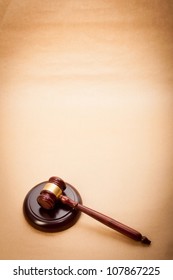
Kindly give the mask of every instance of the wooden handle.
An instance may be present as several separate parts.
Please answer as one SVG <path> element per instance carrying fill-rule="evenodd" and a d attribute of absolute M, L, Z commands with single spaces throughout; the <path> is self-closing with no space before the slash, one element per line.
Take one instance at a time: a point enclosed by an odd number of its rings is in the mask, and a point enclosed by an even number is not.
<path fill-rule="evenodd" d="M 74 201 L 68 197 L 61 194 L 60 199 L 62 202 L 63 203 L 75 209 L 77 209 L 86 214 L 90 216 L 100 222 L 113 229 L 134 240 L 139 241 L 140 241 L 145 244 L 149 245 L 151 242 L 148 238 L 144 236 L 139 232 L 117 221 L 105 215 L 87 207 L 80 204 Z"/>

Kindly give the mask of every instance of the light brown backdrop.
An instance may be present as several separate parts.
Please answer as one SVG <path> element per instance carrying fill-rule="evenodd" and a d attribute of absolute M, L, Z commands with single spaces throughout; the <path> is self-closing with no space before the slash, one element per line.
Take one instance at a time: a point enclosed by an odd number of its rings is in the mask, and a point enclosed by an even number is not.
<path fill-rule="evenodd" d="M 118 1 L 112 0 L 84 1 L 76 0 L 62 1 L 20 0 L 1 1 L 0 8 L 1 24 L 0 47 L 0 179 L 1 200 L 0 224 L 0 259 L 173 259 L 173 190 L 172 163 L 173 147 L 173 62 L 172 58 L 173 46 L 173 1 Z M 28 224 L 23 217 L 22 206 L 25 195 L 35 185 L 46 180 L 53 175 L 57 175 L 78 188 L 85 204 L 137 229 L 153 240 L 151 247 L 144 247 L 107 228 L 83 214 L 77 224 L 68 230 L 60 233 L 45 233 L 37 231 Z"/>

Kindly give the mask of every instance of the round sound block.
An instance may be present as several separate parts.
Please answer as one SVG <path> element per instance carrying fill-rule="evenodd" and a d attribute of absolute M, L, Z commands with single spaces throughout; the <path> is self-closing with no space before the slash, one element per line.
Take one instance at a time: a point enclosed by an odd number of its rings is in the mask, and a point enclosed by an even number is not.
<path fill-rule="evenodd" d="M 48 182 L 42 182 L 30 190 L 26 196 L 23 205 L 23 209 L 26 220 L 35 228 L 42 231 L 49 232 L 56 232 L 61 231 L 67 229 L 75 224 L 79 218 L 80 214 L 80 211 L 63 204 L 62 202 L 58 200 L 54 209 L 50 210 L 43 209 L 37 202 L 37 198 L 44 186 Z M 82 204 L 82 200 L 80 195 L 76 189 L 68 183 L 64 183 L 66 184 L 66 188 L 63 193 L 63 194 L 67 196 L 76 202 Z"/>

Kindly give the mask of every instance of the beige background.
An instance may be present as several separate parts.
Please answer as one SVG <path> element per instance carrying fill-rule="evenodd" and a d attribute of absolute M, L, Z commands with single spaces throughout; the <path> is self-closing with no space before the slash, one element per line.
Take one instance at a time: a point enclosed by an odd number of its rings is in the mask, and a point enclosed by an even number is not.
<path fill-rule="evenodd" d="M 173 175 L 173 147 L 173 61 L 172 57 L 173 47 L 173 1 L 149 0 L 144 1 L 60 0 L 12 0 L 6 1 L 0 0 L 1 27 L 0 44 L 0 177 L 1 200 L 0 224 L 0 259 L 173 259 Z M 140 231 L 152 240 L 151 247 L 144 247 L 113 231 L 83 214 L 77 224 L 68 230 L 60 233 L 45 233 L 37 231 L 28 224 L 23 217 L 22 206 L 25 195 L 35 185 L 46 180 L 53 175 L 57 175 L 78 188 L 82 196 L 84 204 L 108 215 Z"/>

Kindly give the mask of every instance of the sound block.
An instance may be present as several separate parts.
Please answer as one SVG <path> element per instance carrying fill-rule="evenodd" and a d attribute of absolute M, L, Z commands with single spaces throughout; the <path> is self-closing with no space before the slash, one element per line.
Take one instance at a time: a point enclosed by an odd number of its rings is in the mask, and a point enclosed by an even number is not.
<path fill-rule="evenodd" d="M 37 202 L 37 198 L 47 181 L 39 184 L 32 188 L 28 193 L 25 198 L 23 205 L 23 209 L 24 215 L 29 224 L 35 228 L 41 231 L 50 232 L 56 232 L 68 229 L 76 223 L 80 216 L 80 211 L 63 204 L 60 200 L 58 200 L 54 209 L 50 210 L 43 209 Z M 66 184 L 66 188 L 63 193 L 63 194 L 67 196 L 76 202 L 82 204 L 82 200 L 80 195 L 76 189 L 68 183 L 64 183 Z"/>

